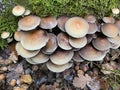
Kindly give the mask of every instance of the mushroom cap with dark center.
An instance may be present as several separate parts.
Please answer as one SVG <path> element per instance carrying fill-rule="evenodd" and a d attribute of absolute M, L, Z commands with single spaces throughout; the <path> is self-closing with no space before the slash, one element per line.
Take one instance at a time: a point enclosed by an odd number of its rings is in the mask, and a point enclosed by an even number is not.
<path fill-rule="evenodd" d="M 115 19 L 112 17 L 103 17 L 103 19 L 102 20 L 106 23 L 115 23 Z"/>
<path fill-rule="evenodd" d="M 55 34 L 51 33 L 47 34 L 49 35 L 49 39 L 45 47 L 43 47 L 42 52 L 45 54 L 51 54 L 56 50 L 58 46 L 57 42 L 57 38 Z"/>
<path fill-rule="evenodd" d="M 41 20 L 40 17 L 32 15 L 28 15 L 30 16 L 23 17 L 23 18 L 19 20 L 18 25 L 18 27 L 22 30 L 27 31 L 35 29 L 40 23 Z"/>
<path fill-rule="evenodd" d="M 85 59 L 89 61 L 101 61 L 106 55 L 106 51 L 99 51 L 94 48 L 93 47 L 93 46 L 89 44 L 87 45 L 79 51 L 80 56 L 84 59 Z"/>
<path fill-rule="evenodd" d="M 84 47 L 87 43 L 87 38 L 86 37 L 76 38 L 69 37 L 69 42 L 72 47 L 76 48 L 80 48 Z"/>
<path fill-rule="evenodd" d="M 44 29 L 51 29 L 55 27 L 56 27 L 57 23 L 57 21 L 55 17 L 51 16 L 48 16 L 41 19 L 40 27 Z"/>
<path fill-rule="evenodd" d="M 45 54 L 44 54 L 40 51 L 37 55 L 31 58 L 30 58 L 33 62 L 38 63 L 38 64 L 47 62 L 49 60 L 49 56 Z"/>
<path fill-rule="evenodd" d="M 101 28 L 102 33 L 107 36 L 110 37 L 115 37 L 119 34 L 119 30 L 117 26 L 115 24 L 109 23 L 105 23 Z"/>
<path fill-rule="evenodd" d="M 48 33 L 46 31 L 42 30 L 35 30 L 30 32 L 29 33 L 28 31 L 26 35 L 23 35 L 22 39 L 21 37 L 21 43 L 24 48 L 28 50 L 36 50 L 40 49 L 46 45 L 49 39 Z"/>
<path fill-rule="evenodd" d="M 15 47 L 18 54 L 19 55 L 20 55 L 25 58 L 29 58 L 33 57 L 38 54 L 40 50 L 36 50 L 32 51 L 27 50 L 22 46 L 20 42 L 19 41 L 16 45 L 16 47 Z"/>
<path fill-rule="evenodd" d="M 96 21 L 96 17 L 92 15 L 87 15 L 84 17 L 87 22 L 91 23 L 95 23 Z"/>
<path fill-rule="evenodd" d="M 46 65 L 49 70 L 53 72 L 59 73 L 65 71 L 65 70 L 70 68 L 72 65 L 72 63 L 67 63 L 63 65 L 58 65 L 54 64 L 51 62 L 47 62 L 47 64 Z"/>
<path fill-rule="evenodd" d="M 111 44 L 106 37 L 99 37 L 95 39 L 92 41 L 93 46 L 98 50 L 102 51 L 107 50 L 111 47 Z"/>
<path fill-rule="evenodd" d="M 69 43 L 69 36 L 65 33 L 62 32 L 58 34 L 57 37 L 58 46 L 62 49 L 67 50 L 71 50 L 72 48 Z"/>
<path fill-rule="evenodd" d="M 72 56 L 73 58 L 74 52 L 73 51 L 61 50 L 60 49 L 58 50 L 50 56 L 50 60 L 53 61 L 51 62 L 57 65 L 62 65 L 68 63 L 70 60 L 71 62 Z"/>
<path fill-rule="evenodd" d="M 73 17 L 69 19 L 68 19 L 65 24 L 65 29 L 68 34 L 72 37 L 77 38 L 83 37 L 88 33 L 89 25 L 87 21 L 80 17 Z"/>
<path fill-rule="evenodd" d="M 66 16 L 62 16 L 57 19 L 59 29 L 64 32 L 65 32 L 65 25 L 66 21 L 71 17 Z"/>

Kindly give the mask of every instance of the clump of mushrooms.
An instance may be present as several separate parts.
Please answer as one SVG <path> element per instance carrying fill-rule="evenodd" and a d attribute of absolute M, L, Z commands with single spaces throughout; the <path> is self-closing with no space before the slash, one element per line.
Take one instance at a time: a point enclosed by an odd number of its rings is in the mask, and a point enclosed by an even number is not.
<path fill-rule="evenodd" d="M 18 29 L 15 33 L 14 35 L 14 39 L 19 42 L 16 45 L 16 50 L 18 54 L 19 55 L 26 59 L 26 61 L 30 63 L 31 64 L 39 64 L 46 63 L 46 66 L 50 71 L 58 73 L 63 71 L 71 67 L 72 67 L 73 62 L 82 62 L 86 60 L 91 61 L 102 61 L 108 52 L 111 48 L 114 49 L 118 48 L 120 45 L 120 20 L 116 21 L 113 17 L 103 17 L 103 21 L 102 23 L 98 23 L 95 16 L 91 15 L 86 15 L 84 18 L 76 16 L 76 17 L 61 16 L 57 18 L 53 16 L 49 16 L 40 18 L 39 16 L 33 15 L 29 15 L 30 11 L 21 6 L 16 6 L 15 8 L 14 6 L 12 13 L 16 16 L 27 15 L 23 17 L 18 21 Z"/>

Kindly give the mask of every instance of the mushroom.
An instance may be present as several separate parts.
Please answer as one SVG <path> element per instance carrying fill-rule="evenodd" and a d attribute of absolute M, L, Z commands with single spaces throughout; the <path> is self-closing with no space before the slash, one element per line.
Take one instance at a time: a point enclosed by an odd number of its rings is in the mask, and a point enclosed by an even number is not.
<path fill-rule="evenodd" d="M 18 31 L 14 33 L 14 38 L 16 41 L 20 41 L 23 35 L 25 35 L 25 32 L 21 31 Z"/>
<path fill-rule="evenodd" d="M 84 17 L 87 22 L 91 23 L 95 23 L 96 21 L 96 17 L 92 15 L 87 15 Z"/>
<path fill-rule="evenodd" d="M 112 43 L 111 46 L 112 49 L 118 49 L 120 46 L 120 44 Z"/>
<path fill-rule="evenodd" d="M 75 38 L 69 37 L 69 42 L 72 47 L 76 48 L 80 48 L 84 47 L 87 43 L 87 38 L 85 37 L 79 38 Z"/>
<path fill-rule="evenodd" d="M 58 34 L 57 37 L 58 46 L 62 49 L 67 50 L 71 50 L 72 48 L 69 43 L 69 36 L 65 33 L 62 32 Z"/>
<path fill-rule="evenodd" d="M 120 44 L 120 36 L 118 36 L 111 38 L 112 37 L 108 37 L 108 39 L 111 43 L 116 44 Z"/>
<path fill-rule="evenodd" d="M 93 34 L 98 31 L 98 27 L 96 23 L 88 23 L 89 25 L 89 29 L 87 34 Z"/>
<path fill-rule="evenodd" d="M 117 36 L 119 32 L 118 28 L 115 24 L 109 23 L 104 23 L 106 24 L 102 25 L 101 30 L 103 34 L 109 37 L 116 37 Z"/>
<path fill-rule="evenodd" d="M 85 48 L 80 49 L 79 53 L 82 58 L 87 60 L 90 61 L 99 61 L 103 60 L 103 59 L 106 55 L 106 51 L 99 51 L 92 47 L 93 46 L 89 44 L 84 47 Z"/>
<path fill-rule="evenodd" d="M 59 50 L 58 50 L 50 56 L 50 60 L 53 61 L 51 62 L 57 65 L 62 65 L 68 63 L 70 60 L 71 62 L 72 56 L 73 58 L 74 52 L 73 51 Z"/>
<path fill-rule="evenodd" d="M 98 50 L 102 51 L 107 50 L 111 47 L 111 44 L 106 37 L 99 37 L 95 39 L 92 41 L 93 46 Z"/>
<path fill-rule="evenodd" d="M 102 20 L 106 23 L 115 23 L 115 19 L 112 17 L 103 17 L 103 19 Z"/>
<path fill-rule="evenodd" d="M 29 58 L 26 58 L 26 61 L 31 64 L 40 64 L 31 60 L 33 59 Z"/>
<path fill-rule="evenodd" d="M 80 38 L 83 37 L 88 33 L 89 25 L 87 21 L 80 17 L 73 17 L 69 19 L 68 19 L 65 24 L 65 29 L 68 34 L 72 37 L 76 38 Z"/>
<path fill-rule="evenodd" d="M 75 51 L 74 54 L 73 59 L 72 57 L 73 61 L 78 62 L 83 62 L 85 60 L 79 55 L 79 51 Z"/>
<path fill-rule="evenodd" d="M 57 43 L 57 39 L 55 38 L 57 38 L 55 34 L 51 33 L 47 34 L 49 35 L 49 39 L 45 47 L 43 47 L 42 52 L 45 54 L 51 54 L 56 50 L 58 46 Z"/>
<path fill-rule="evenodd" d="M 49 39 L 48 33 L 46 31 L 42 30 L 34 30 L 36 31 L 27 32 L 27 34 L 22 36 L 21 41 L 20 41 L 23 47 L 28 50 L 38 50 L 45 46 L 47 43 Z"/>
<path fill-rule="evenodd" d="M 118 13 L 119 15 L 120 11 L 118 8 L 113 8 L 112 11 L 112 13 L 117 15 Z"/>
<path fill-rule="evenodd" d="M 65 25 L 66 21 L 71 17 L 66 16 L 62 16 L 57 19 L 59 29 L 64 32 L 65 32 Z"/>
<path fill-rule="evenodd" d="M 56 65 L 51 62 L 47 62 L 47 64 L 46 65 L 49 70 L 53 72 L 58 73 L 63 72 L 65 70 L 70 68 L 71 66 L 72 68 L 72 63 L 67 63 L 63 65 Z"/>
<path fill-rule="evenodd" d="M 20 42 L 17 43 L 15 48 L 18 54 L 19 55 L 20 55 L 25 58 L 29 58 L 33 57 L 38 54 L 40 50 L 31 51 L 27 50 L 22 46 Z"/>
<path fill-rule="evenodd" d="M 40 27 L 44 29 L 51 29 L 55 27 L 56 27 L 57 23 L 57 21 L 55 17 L 51 16 L 47 16 L 47 17 L 41 19 Z"/>
<path fill-rule="evenodd" d="M 86 36 L 87 40 L 87 44 L 88 44 L 95 38 L 97 38 L 97 35 L 95 34 L 87 34 Z"/>
<path fill-rule="evenodd" d="M 32 30 L 36 28 L 40 23 L 41 20 L 40 17 L 32 15 L 28 15 L 30 16 L 27 16 L 23 18 L 18 21 L 18 26 L 21 30 L 26 31 Z"/>
<path fill-rule="evenodd" d="M 15 6 L 12 10 L 12 14 L 16 16 L 20 16 L 24 14 L 25 10 L 26 9 L 22 6 L 18 5 L 19 6 Z"/>
<path fill-rule="evenodd" d="M 40 51 L 37 55 L 29 59 L 32 59 L 30 60 L 38 64 L 47 62 L 49 60 L 49 56 L 45 54 L 44 54 Z"/>
<path fill-rule="evenodd" d="M 4 31 L 3 31 L 1 35 L 1 38 L 4 39 L 8 38 L 10 36 L 10 32 Z"/>
<path fill-rule="evenodd" d="M 31 11 L 27 9 L 26 11 L 25 9 L 24 15 L 28 15 L 32 12 Z"/>

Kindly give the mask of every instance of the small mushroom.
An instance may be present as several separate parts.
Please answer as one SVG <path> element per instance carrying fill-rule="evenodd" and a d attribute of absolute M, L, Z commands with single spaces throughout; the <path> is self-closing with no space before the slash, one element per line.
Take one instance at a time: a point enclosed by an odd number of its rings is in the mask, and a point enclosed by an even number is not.
<path fill-rule="evenodd" d="M 65 29 L 68 34 L 72 37 L 77 38 L 83 37 L 88 33 L 89 25 L 87 21 L 80 17 L 73 17 L 69 19 L 68 19 L 65 24 Z"/>
<path fill-rule="evenodd" d="M 69 69 L 72 65 L 72 63 L 67 63 L 63 65 L 58 65 L 54 64 L 51 62 L 47 62 L 47 64 L 46 65 L 49 70 L 53 72 L 58 73 L 62 72 L 67 69 Z"/>
<path fill-rule="evenodd" d="M 80 48 L 84 47 L 87 43 L 87 38 L 85 37 L 79 38 L 75 38 L 69 37 L 69 42 L 72 47 L 76 48 Z"/>
<path fill-rule="evenodd" d="M 27 9 L 26 11 L 25 9 L 24 15 L 28 15 L 32 12 L 31 11 Z"/>
<path fill-rule="evenodd" d="M 22 36 L 21 41 L 22 46 L 26 49 L 29 50 L 38 50 L 45 46 L 47 43 L 49 39 L 48 33 L 46 31 L 42 30 L 34 30 L 36 31 L 27 32 L 27 34 Z"/>
<path fill-rule="evenodd" d="M 26 9 L 22 6 L 18 5 L 19 6 L 15 6 L 12 10 L 12 14 L 16 16 L 20 16 L 24 14 L 25 10 Z"/>
<path fill-rule="evenodd" d="M 68 63 L 70 60 L 71 62 L 72 56 L 73 58 L 74 52 L 73 51 L 59 50 L 58 50 L 50 56 L 50 60 L 53 61 L 51 62 L 57 65 L 62 65 Z"/>
<path fill-rule="evenodd" d="M 115 24 L 119 29 L 119 33 L 120 31 L 120 20 L 117 20 L 115 23 Z"/>
<path fill-rule="evenodd" d="M 85 59 L 89 61 L 99 61 L 103 60 L 103 59 L 106 55 L 106 51 L 99 51 L 92 47 L 93 46 L 89 44 L 87 45 L 79 51 L 80 56 L 84 59 Z"/>
<path fill-rule="evenodd" d="M 92 15 L 87 15 L 84 17 L 87 22 L 91 23 L 95 23 L 96 21 L 96 17 Z"/>
<path fill-rule="evenodd" d="M 75 54 L 74 55 L 72 59 L 74 60 L 72 61 L 79 62 L 83 62 L 85 60 L 80 56 L 78 51 L 77 51 L 73 53 Z"/>
<path fill-rule="evenodd" d="M 44 63 L 48 61 L 49 60 L 49 56 L 45 54 L 44 54 L 40 51 L 37 55 L 31 58 L 30 57 L 31 61 L 32 61 L 39 64 L 42 63 Z"/>
<path fill-rule="evenodd" d="M 20 42 L 19 41 L 16 45 L 16 47 L 15 47 L 18 54 L 25 58 L 29 58 L 33 57 L 39 53 L 39 50 L 33 51 L 26 50 L 25 47 L 24 49 Z"/>
<path fill-rule="evenodd" d="M 117 15 L 118 13 L 119 15 L 120 11 L 118 8 L 113 8 L 112 11 L 112 13 Z"/>
<path fill-rule="evenodd" d="M 89 25 L 89 29 L 87 34 L 93 34 L 98 31 L 98 27 L 96 23 L 88 23 Z"/>
<path fill-rule="evenodd" d="M 10 36 L 10 32 L 4 31 L 3 31 L 1 35 L 1 38 L 4 39 L 8 38 Z"/>
<path fill-rule="evenodd" d="M 55 27 L 56 27 L 57 23 L 57 21 L 55 17 L 51 16 L 48 16 L 41 19 L 40 27 L 44 29 L 51 29 Z"/>
<path fill-rule="evenodd" d="M 106 24 L 102 25 L 101 30 L 103 34 L 109 37 L 116 37 L 117 36 L 119 32 L 118 28 L 115 24 L 109 23 L 104 23 Z"/>
<path fill-rule="evenodd" d="M 103 17 L 103 19 L 102 20 L 106 23 L 115 23 L 115 19 L 112 17 Z"/>
<path fill-rule="evenodd" d="M 92 41 L 93 46 L 98 50 L 103 51 L 108 50 L 111 46 L 111 44 L 106 37 L 99 37 L 95 39 Z"/>
<path fill-rule="evenodd" d="M 49 35 L 49 39 L 46 46 L 44 48 L 43 46 L 42 52 L 45 54 L 52 54 L 57 48 L 58 47 L 57 42 L 57 38 L 55 34 L 51 33 L 47 34 Z"/>
<path fill-rule="evenodd" d="M 18 26 L 21 30 L 26 31 L 32 30 L 36 28 L 40 23 L 41 20 L 40 17 L 32 15 L 31 15 L 24 17 L 18 21 Z"/>
<path fill-rule="evenodd" d="M 15 31 L 14 38 L 16 41 L 20 41 L 22 37 L 25 33 L 26 32 L 21 31 L 17 31 L 16 33 Z"/>
<path fill-rule="evenodd" d="M 69 36 L 65 33 L 62 32 L 58 34 L 57 37 L 58 46 L 62 49 L 67 50 L 71 50 L 72 48 L 69 43 Z"/>
<path fill-rule="evenodd" d="M 66 16 L 62 16 L 57 19 L 59 29 L 64 32 L 65 32 L 65 25 L 66 21 L 71 17 Z"/>

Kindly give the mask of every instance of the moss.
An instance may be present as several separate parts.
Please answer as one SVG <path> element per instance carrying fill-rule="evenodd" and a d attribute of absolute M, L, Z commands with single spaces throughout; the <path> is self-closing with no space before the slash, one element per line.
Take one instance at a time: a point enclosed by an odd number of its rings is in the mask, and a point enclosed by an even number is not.
<path fill-rule="evenodd" d="M 87 14 L 92 14 L 96 16 L 99 19 L 104 16 L 112 16 L 111 9 L 116 7 L 119 8 L 120 8 L 119 4 L 120 2 L 120 0 L 3 0 L 4 3 L 2 4 L 6 5 L 6 11 L 1 13 L 0 14 L 0 33 L 1 35 L 2 31 L 8 31 L 12 33 L 13 33 L 17 30 L 17 26 L 18 18 L 12 15 L 11 11 L 13 7 L 13 6 L 18 5 L 22 5 L 26 7 L 26 8 L 31 10 L 33 15 L 34 14 L 35 14 L 41 17 L 48 16 L 48 15 L 52 15 L 57 17 L 61 15 L 64 15 L 77 16 L 75 15 L 84 17 Z M 117 16 L 117 18 L 120 18 L 120 16 Z"/>

